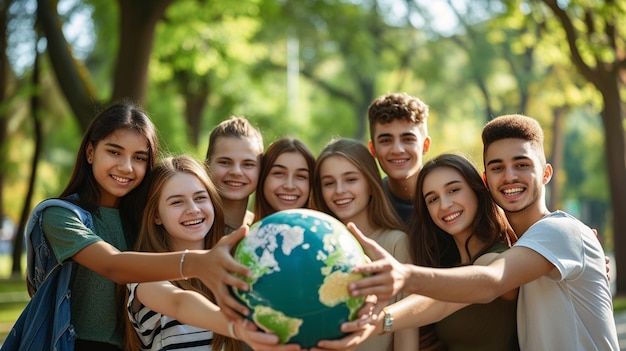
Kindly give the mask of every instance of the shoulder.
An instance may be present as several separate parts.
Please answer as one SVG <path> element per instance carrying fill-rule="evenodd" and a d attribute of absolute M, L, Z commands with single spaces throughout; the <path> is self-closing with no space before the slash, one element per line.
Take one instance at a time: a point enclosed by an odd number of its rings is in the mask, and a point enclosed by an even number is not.
<path fill-rule="evenodd" d="M 388 240 L 395 241 L 401 241 L 407 239 L 408 239 L 408 234 L 403 231 L 395 229 L 379 229 L 375 231 L 374 231 L 371 236 L 372 239 L 377 238 L 384 238 Z"/>
<path fill-rule="evenodd" d="M 37 219 L 43 217 L 44 215 L 48 218 L 52 217 L 62 219 L 77 218 L 82 222 L 88 226 L 92 227 L 92 217 L 90 212 L 75 204 L 67 200 L 54 198 L 55 199 L 48 199 L 41 202 L 33 209 L 30 221 L 33 222 Z"/>
<path fill-rule="evenodd" d="M 409 248 L 409 239 L 407 234 L 401 230 L 389 229 L 380 229 L 373 232 L 369 237 L 378 243 L 382 247 L 399 261 L 402 263 L 407 263 L 411 262 Z"/>
<path fill-rule="evenodd" d="M 524 245 L 531 242 L 542 242 L 544 243 L 555 242 L 561 245 L 565 242 L 569 243 L 570 245 L 575 244 L 582 245 L 582 241 L 588 237 L 595 238 L 595 235 L 591 229 L 579 220 L 565 212 L 561 211 L 557 211 L 545 216 L 531 226 L 526 232 L 522 234 L 517 244 Z"/>

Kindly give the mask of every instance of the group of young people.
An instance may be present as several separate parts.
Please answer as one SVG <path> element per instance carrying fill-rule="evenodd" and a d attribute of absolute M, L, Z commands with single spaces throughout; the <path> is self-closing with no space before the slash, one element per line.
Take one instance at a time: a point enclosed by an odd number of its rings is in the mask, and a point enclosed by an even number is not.
<path fill-rule="evenodd" d="M 30 239 L 42 234 L 51 263 L 27 267 L 34 300 L 57 273 L 69 270 L 69 321 L 55 335 L 69 335 L 75 350 L 205 349 L 226 350 L 299 350 L 298 344 L 279 345 L 277 336 L 260 331 L 253 323 L 242 318 L 249 311 L 229 294 L 229 286 L 247 289 L 247 284 L 231 273 L 246 275 L 251 272 L 231 258 L 231 249 L 247 233 L 247 225 L 279 210 L 308 207 L 333 215 L 351 228 L 374 262 L 355 269 L 370 275 L 350 285 L 351 294 L 369 296 L 358 320 L 343 325 L 344 339 L 319 341 L 318 350 L 478 350 L 619 349 L 612 314 L 612 305 L 602 248 L 591 230 L 564 212 L 549 212 L 545 204 L 545 187 L 553 173 L 544 156 L 542 127 L 533 118 L 517 115 L 497 117 L 483 129 L 485 171 L 483 177 L 468 159 L 458 154 L 443 154 L 422 163 L 431 141 L 427 131 L 428 106 L 414 96 L 394 92 L 377 98 L 368 110 L 371 138 L 368 146 L 345 137 L 331 140 L 316 158 L 303 142 L 288 136 L 271 143 L 265 152 L 261 132 L 240 116 L 227 119 L 212 130 L 205 162 L 184 155 L 158 159 L 159 147 L 154 125 L 140 108 L 128 102 L 116 103 L 99 114 L 85 133 L 70 182 L 59 197 L 89 213 L 43 201 L 33 212 Z M 25 332 L 8 345 L 27 345 Z M 51 340 L 62 351 L 63 340 Z M 253 211 L 247 204 L 254 193 Z M 387 174 L 382 180 L 378 166 Z"/>

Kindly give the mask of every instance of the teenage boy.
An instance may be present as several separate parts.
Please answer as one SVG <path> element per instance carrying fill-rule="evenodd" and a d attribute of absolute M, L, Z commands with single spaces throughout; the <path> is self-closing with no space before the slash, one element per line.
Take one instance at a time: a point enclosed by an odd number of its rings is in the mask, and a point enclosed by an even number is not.
<path fill-rule="evenodd" d="M 427 131 L 428 106 L 419 99 L 404 93 L 391 93 L 379 97 L 368 107 L 368 116 L 371 139 L 369 143 L 370 152 L 377 159 L 380 166 L 387 175 L 383 180 L 384 188 L 398 214 L 407 224 L 413 213 L 412 198 L 415 192 L 417 176 L 423 165 L 423 156 L 429 149 L 431 140 Z"/>
<path fill-rule="evenodd" d="M 561 211 L 550 212 L 546 207 L 545 186 L 551 179 L 553 171 L 551 165 L 546 163 L 543 145 L 543 132 L 537 120 L 521 115 L 505 115 L 492 120 L 483 129 L 485 181 L 496 203 L 504 210 L 511 225 L 521 238 L 512 248 L 501 254 L 485 267 L 475 265 L 456 268 L 436 269 L 398 263 L 388 254 L 355 230 L 358 237 L 376 262 L 354 269 L 358 273 L 378 273 L 349 285 L 353 295 L 375 294 L 383 302 L 399 292 L 419 294 L 440 300 L 461 303 L 485 303 L 508 291 L 519 287 L 517 320 L 520 345 L 521 350 L 620 350 L 613 316 L 611 295 L 605 267 L 605 254 L 593 231 L 577 219 Z M 410 306 L 416 314 L 427 315 L 433 309 L 445 310 L 443 302 L 437 304 L 425 298 L 422 307 Z M 403 314 L 401 324 L 405 325 L 407 317 Z"/>
<path fill-rule="evenodd" d="M 370 134 L 369 150 L 387 176 L 383 178 L 383 187 L 396 212 L 404 222 L 408 225 L 414 213 L 413 202 L 418 175 L 423 166 L 423 155 L 429 150 L 431 139 L 427 130 L 427 120 L 430 108 L 419 98 L 403 93 L 390 93 L 381 96 L 372 102 L 368 109 L 368 115 Z M 433 326 L 423 326 L 420 330 L 420 350 L 433 351 L 442 349 L 442 345 L 436 338 Z"/>

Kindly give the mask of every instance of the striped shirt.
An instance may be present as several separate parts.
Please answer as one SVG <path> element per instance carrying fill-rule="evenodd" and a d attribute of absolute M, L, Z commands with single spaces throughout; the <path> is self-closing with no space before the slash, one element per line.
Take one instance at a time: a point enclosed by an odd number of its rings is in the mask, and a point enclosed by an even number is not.
<path fill-rule="evenodd" d="M 128 288 L 130 292 L 127 309 L 130 320 L 141 342 L 143 350 L 163 351 L 168 350 L 212 350 L 211 343 L 212 345 L 213 332 L 208 330 L 203 329 L 181 323 L 175 319 L 169 317 L 156 312 L 143 305 L 136 297 L 137 283 L 128 284 Z"/>

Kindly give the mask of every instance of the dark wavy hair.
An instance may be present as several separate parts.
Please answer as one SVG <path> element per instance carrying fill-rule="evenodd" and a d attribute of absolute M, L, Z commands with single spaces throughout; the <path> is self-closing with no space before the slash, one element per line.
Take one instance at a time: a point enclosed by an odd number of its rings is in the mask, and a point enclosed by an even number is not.
<path fill-rule="evenodd" d="M 370 131 L 370 139 L 375 142 L 376 125 L 390 123 L 396 120 L 406 121 L 412 124 L 419 125 L 423 135 L 427 135 L 427 120 L 429 113 L 429 109 L 428 105 L 418 98 L 405 93 L 390 93 L 381 96 L 372 102 L 368 108 L 368 116 Z"/>

